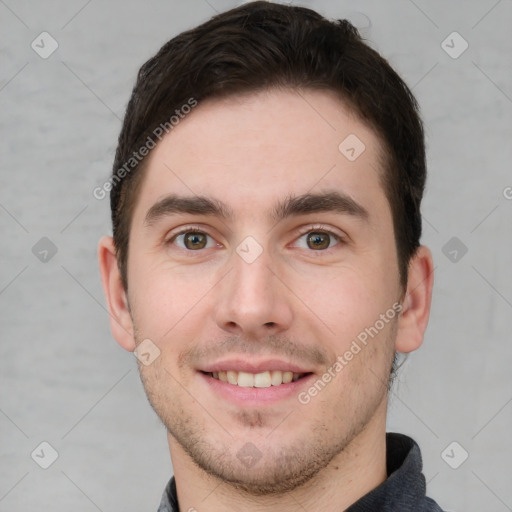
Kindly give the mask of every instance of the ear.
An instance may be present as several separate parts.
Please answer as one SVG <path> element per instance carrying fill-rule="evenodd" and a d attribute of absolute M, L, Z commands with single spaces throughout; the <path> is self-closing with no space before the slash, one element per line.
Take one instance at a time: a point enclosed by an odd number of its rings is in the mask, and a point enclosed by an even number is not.
<path fill-rule="evenodd" d="M 131 317 L 125 288 L 124 288 L 119 270 L 114 242 L 112 237 L 106 236 L 100 240 L 98 247 L 98 255 L 101 278 L 104 291 L 110 316 L 110 324 L 112 333 L 117 342 L 126 350 L 131 351 L 135 350 L 135 342 L 133 324 Z"/>
<path fill-rule="evenodd" d="M 421 346 L 429 318 L 433 286 L 433 260 L 430 250 L 425 246 L 420 246 L 412 258 L 409 264 L 408 279 L 407 288 L 403 302 L 403 308 L 399 318 L 397 338 L 395 344 L 396 351 L 404 353 L 412 352 Z"/>

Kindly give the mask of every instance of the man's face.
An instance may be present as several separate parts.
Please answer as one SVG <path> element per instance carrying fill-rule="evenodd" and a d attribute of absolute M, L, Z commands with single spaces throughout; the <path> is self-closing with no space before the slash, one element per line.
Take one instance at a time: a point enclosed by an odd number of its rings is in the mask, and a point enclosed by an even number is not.
<path fill-rule="evenodd" d="M 186 453 L 203 469 L 254 494 L 291 489 L 313 477 L 366 430 L 384 425 L 387 383 L 393 355 L 398 319 L 377 322 L 401 297 L 391 211 L 380 182 L 379 144 L 373 132 L 348 112 L 340 101 L 327 92 L 273 92 L 202 103 L 152 150 L 132 220 L 128 263 L 129 303 L 138 343 L 150 338 L 161 353 L 149 366 L 140 365 L 142 380 L 151 403 L 170 433 L 171 451 Z M 353 343 L 363 331 L 373 329 L 356 354 Z M 332 378 L 315 392 L 308 391 L 330 369 Z M 345 362 L 341 370 L 332 366 L 341 356 Z M 300 379 L 288 382 L 289 372 L 300 375 Z M 354 355 L 347 362 L 346 351 Z M 174 195 L 174 201 L 162 201 Z"/>

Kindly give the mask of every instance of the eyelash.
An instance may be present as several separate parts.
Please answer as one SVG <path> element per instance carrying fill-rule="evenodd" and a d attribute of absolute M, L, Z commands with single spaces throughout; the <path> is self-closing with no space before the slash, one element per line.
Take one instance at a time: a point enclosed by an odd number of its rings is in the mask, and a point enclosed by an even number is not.
<path fill-rule="evenodd" d="M 335 239 L 337 242 L 335 246 L 345 244 L 347 243 L 343 236 L 338 234 L 322 225 L 313 225 L 306 228 L 308 229 L 301 230 L 295 239 L 295 241 L 312 232 L 319 232 L 324 233 Z M 175 242 L 176 238 L 182 235 L 189 233 L 201 233 L 206 235 L 213 240 L 215 240 L 207 231 L 196 226 L 188 226 L 173 234 L 169 239 L 165 241 L 165 245 L 169 245 Z M 311 252 L 315 252 L 324 253 L 329 251 L 334 247 L 328 247 L 327 249 L 314 251 L 312 249 Z M 196 252 L 200 252 L 200 250 L 195 251 L 193 250 L 183 249 L 187 252 L 191 253 Z"/>
<path fill-rule="evenodd" d="M 323 250 L 311 250 L 311 252 L 316 253 L 324 253 L 329 251 L 335 247 L 342 244 L 346 243 L 343 236 L 334 232 L 334 231 L 322 225 L 315 225 L 309 226 L 298 235 L 295 240 L 298 240 L 309 233 L 316 232 L 324 233 L 335 239 L 336 245 Z"/>
<path fill-rule="evenodd" d="M 189 226 L 182 229 L 178 232 L 173 234 L 169 239 L 165 241 L 165 245 L 169 245 L 173 243 L 181 235 L 192 233 L 201 233 L 206 235 L 213 240 L 214 239 L 207 231 L 196 226 Z M 201 251 L 196 251 L 184 249 L 186 251 L 191 253 L 195 252 L 199 252 Z"/>

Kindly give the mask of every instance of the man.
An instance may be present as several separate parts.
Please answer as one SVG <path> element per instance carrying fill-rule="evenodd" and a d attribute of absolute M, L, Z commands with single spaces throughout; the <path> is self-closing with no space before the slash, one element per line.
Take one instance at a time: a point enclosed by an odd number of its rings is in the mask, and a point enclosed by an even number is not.
<path fill-rule="evenodd" d="M 426 176 L 423 130 L 416 103 L 407 87 L 383 58 L 362 42 L 356 30 L 346 21 L 330 22 L 308 9 L 256 1 L 215 17 L 208 22 L 171 40 L 141 68 L 125 117 L 110 182 L 113 236 L 100 240 L 99 261 L 115 339 L 127 350 L 135 351 L 148 399 L 167 429 L 174 476 L 165 490 L 159 511 L 438 511 L 442 510 L 426 496 L 419 448 L 410 437 L 385 432 L 388 389 L 396 354 L 410 352 L 420 347 L 428 320 L 433 282 L 432 253 L 419 243 L 421 232 L 420 204 Z"/>

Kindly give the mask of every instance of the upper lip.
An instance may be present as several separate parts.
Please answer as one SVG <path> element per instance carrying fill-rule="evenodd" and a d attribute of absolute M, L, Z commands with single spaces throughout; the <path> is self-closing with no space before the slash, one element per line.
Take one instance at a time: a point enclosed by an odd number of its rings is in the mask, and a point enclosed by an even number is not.
<path fill-rule="evenodd" d="M 293 363 L 277 359 L 269 359 L 258 361 L 250 361 L 242 359 L 232 359 L 221 360 L 213 363 L 207 364 L 198 370 L 208 373 L 222 371 L 240 371 L 257 374 L 266 371 L 289 371 L 295 373 L 310 373 L 312 370 Z"/>

